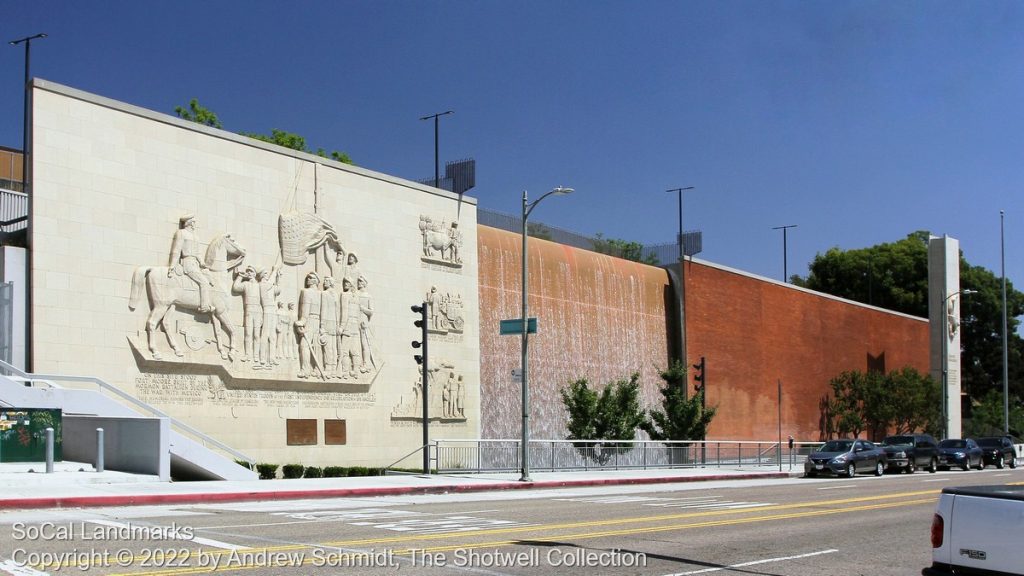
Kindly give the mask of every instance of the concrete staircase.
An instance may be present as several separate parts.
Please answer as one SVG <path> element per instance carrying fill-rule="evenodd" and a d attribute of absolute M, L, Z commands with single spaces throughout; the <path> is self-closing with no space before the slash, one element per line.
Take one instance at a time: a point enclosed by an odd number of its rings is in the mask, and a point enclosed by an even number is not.
<path fill-rule="evenodd" d="M 61 409 L 64 417 L 64 459 L 93 462 L 96 450 L 94 433 L 96 427 L 104 428 L 106 469 L 156 475 L 162 480 L 178 479 L 187 480 L 257 480 L 259 474 L 235 461 L 253 463 L 253 459 L 160 411 L 112 385 L 97 378 L 25 373 L 0 360 L 0 385 L 0 404 L 15 407 Z"/>

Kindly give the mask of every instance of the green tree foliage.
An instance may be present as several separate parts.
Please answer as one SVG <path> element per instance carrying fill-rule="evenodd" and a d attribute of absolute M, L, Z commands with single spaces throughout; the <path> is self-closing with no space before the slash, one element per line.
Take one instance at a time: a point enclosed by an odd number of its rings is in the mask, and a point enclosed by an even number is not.
<path fill-rule="evenodd" d="M 920 317 L 928 318 L 928 268 L 927 245 L 930 234 L 926 231 L 918 231 L 895 243 L 884 243 L 869 248 L 849 250 L 831 249 L 814 257 L 808 278 L 797 278 L 796 283 L 807 288 Z M 1002 312 L 1001 279 L 988 270 L 970 264 L 961 255 L 960 264 L 961 289 L 976 291 L 959 299 L 961 307 L 962 387 L 972 398 L 981 398 L 990 390 L 1002 390 Z M 1017 333 L 1019 318 L 1024 312 L 1024 294 L 1014 289 L 1011 282 L 1007 281 L 1007 302 L 1009 353 L 1009 386 L 1015 403 L 1019 404 L 1024 395 L 1024 341 Z"/>
<path fill-rule="evenodd" d="M 941 387 L 929 376 L 921 374 L 911 367 L 905 367 L 885 375 L 875 372 L 847 371 L 832 379 L 829 384 L 832 391 L 831 397 L 827 397 L 822 401 L 824 430 L 827 437 L 842 436 L 859 437 L 866 432 L 874 440 L 891 433 L 902 434 L 921 430 L 933 434 L 941 433 Z"/>
<path fill-rule="evenodd" d="M 192 98 L 187 109 L 181 106 L 175 107 L 175 112 L 181 118 L 196 123 L 215 128 L 222 128 L 222 124 L 215 113 L 199 104 L 197 98 Z"/>
<path fill-rule="evenodd" d="M 627 380 L 618 380 L 607 385 L 599 392 L 591 388 L 586 378 L 578 379 L 561 391 L 562 399 L 568 414 L 569 440 L 575 440 L 574 444 L 585 456 L 604 463 L 617 453 L 631 449 L 633 445 L 615 442 L 633 440 L 637 430 L 645 420 L 645 414 L 639 402 L 639 374 L 635 373 Z"/>
<path fill-rule="evenodd" d="M 688 372 L 686 366 L 681 361 L 677 360 L 667 369 L 658 373 L 666 385 L 660 390 L 662 411 L 651 410 L 649 419 L 641 426 L 653 440 L 663 441 L 700 440 L 704 438 L 708 427 L 717 411 L 717 407 L 703 407 L 704 399 L 704 390 L 702 386 L 693 396 L 688 396 Z"/>
<path fill-rule="evenodd" d="M 551 230 L 546 226 L 544 224 L 538 223 L 527 222 L 527 236 L 551 241 L 552 237 Z"/>
<path fill-rule="evenodd" d="M 627 241 L 622 239 L 604 238 L 603 233 L 597 233 L 593 239 L 594 251 L 600 253 L 610 255 L 629 260 L 652 265 L 658 265 L 658 260 L 653 254 L 643 255 L 643 245 L 638 242 Z"/>
<path fill-rule="evenodd" d="M 307 145 L 304 137 L 294 133 L 273 128 L 270 135 L 256 133 L 240 132 L 240 134 L 254 139 L 299 151 L 313 154 L 347 164 L 354 165 L 354 163 L 346 153 L 334 150 L 329 153 L 322 148 L 313 151 Z M 174 111 L 180 118 L 197 123 L 216 128 L 223 127 L 217 115 L 212 111 L 200 105 L 197 98 L 190 99 L 188 108 L 177 106 Z"/>
<path fill-rule="evenodd" d="M 963 434 L 970 437 L 1003 435 L 1004 426 L 1004 404 L 1002 392 L 991 390 L 971 407 L 971 417 L 964 419 Z M 1024 409 L 1018 404 L 1011 403 L 1009 407 L 1009 423 L 1010 433 L 1019 438 L 1024 436 Z"/>

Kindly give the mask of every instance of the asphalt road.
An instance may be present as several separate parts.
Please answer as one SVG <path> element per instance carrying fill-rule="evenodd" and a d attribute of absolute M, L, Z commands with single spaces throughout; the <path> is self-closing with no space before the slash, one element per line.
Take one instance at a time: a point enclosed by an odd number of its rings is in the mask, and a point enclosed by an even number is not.
<path fill-rule="evenodd" d="M 178 575 L 216 572 L 258 576 L 283 574 L 580 575 L 670 575 L 695 574 L 893 576 L 916 575 L 931 562 L 929 531 L 937 494 L 944 486 L 1024 482 L 1024 469 L 926 473 L 872 477 L 716 482 L 670 485 L 602 487 L 449 495 L 252 502 L 197 505 L 4 512 L 0 516 L 0 573 Z"/>

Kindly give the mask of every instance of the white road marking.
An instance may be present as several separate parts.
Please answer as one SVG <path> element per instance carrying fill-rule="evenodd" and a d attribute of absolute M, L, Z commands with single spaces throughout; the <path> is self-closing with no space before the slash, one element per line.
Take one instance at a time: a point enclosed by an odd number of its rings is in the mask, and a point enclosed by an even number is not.
<path fill-rule="evenodd" d="M 837 486 L 833 486 L 823 487 L 818 488 L 818 490 L 831 490 L 838 489 L 851 488 L 856 486 L 854 485 L 841 485 Z"/>
<path fill-rule="evenodd" d="M 22 566 L 16 563 L 13 560 L 9 559 L 0 563 L 0 573 L 8 574 L 14 576 L 48 576 L 48 573 L 39 571 L 27 566 Z"/>
<path fill-rule="evenodd" d="M 230 550 L 238 550 L 247 549 L 247 546 L 236 545 L 216 540 L 199 537 L 194 536 L 190 538 L 176 533 L 172 530 L 167 530 L 163 532 L 167 539 L 182 540 L 192 542 L 201 545 Z M 128 530 L 137 529 L 159 529 L 159 526 L 140 526 L 106 520 L 92 519 L 87 522 L 94 524 Z"/>
<path fill-rule="evenodd" d="M 950 478 L 937 478 L 933 479 L 923 480 L 923 482 L 948 482 Z"/>
<path fill-rule="evenodd" d="M 799 555 L 785 557 L 771 558 L 732 565 L 671 574 L 665 576 L 684 576 L 707 573 L 751 566 L 769 563 L 799 559 L 838 552 L 837 548 Z"/>

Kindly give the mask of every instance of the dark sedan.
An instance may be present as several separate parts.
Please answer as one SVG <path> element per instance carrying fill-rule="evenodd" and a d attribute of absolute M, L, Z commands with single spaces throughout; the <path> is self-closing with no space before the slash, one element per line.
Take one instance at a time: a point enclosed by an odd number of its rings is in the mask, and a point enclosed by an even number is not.
<path fill-rule="evenodd" d="M 947 469 L 956 466 L 966 471 L 973 467 L 980 470 L 984 468 L 983 454 L 982 450 L 973 439 L 945 439 L 938 444 L 939 452 L 939 465 L 941 469 Z"/>
<path fill-rule="evenodd" d="M 812 478 L 818 474 L 827 474 L 844 475 L 851 478 L 858 472 L 870 472 L 878 476 L 883 475 L 886 465 L 886 456 L 884 451 L 871 442 L 863 440 L 846 439 L 829 441 L 816 451 L 810 454 L 805 463 L 805 475 Z"/>
<path fill-rule="evenodd" d="M 977 443 L 983 451 L 984 461 L 984 465 L 991 464 L 1000 469 L 1004 467 L 1004 463 L 1008 464 L 1011 468 L 1016 468 L 1016 457 L 1015 448 L 1009 437 L 986 437 L 977 439 Z"/>

